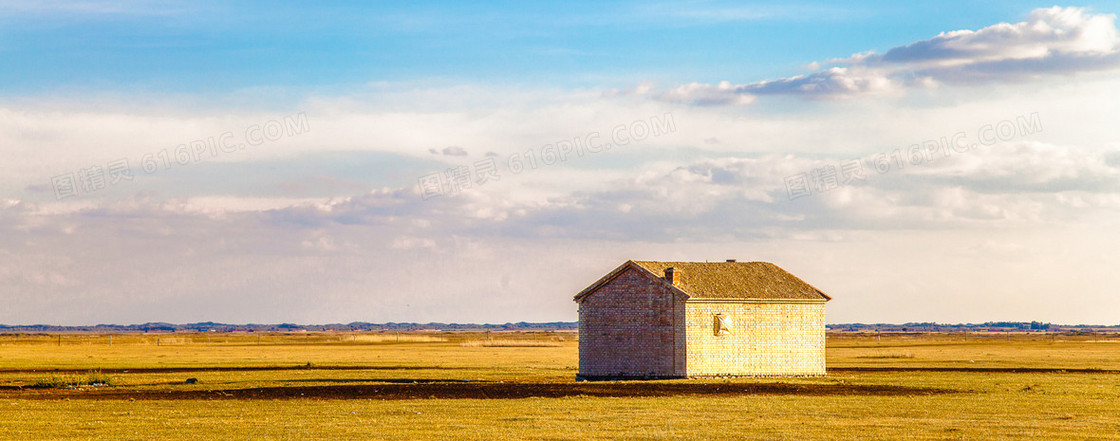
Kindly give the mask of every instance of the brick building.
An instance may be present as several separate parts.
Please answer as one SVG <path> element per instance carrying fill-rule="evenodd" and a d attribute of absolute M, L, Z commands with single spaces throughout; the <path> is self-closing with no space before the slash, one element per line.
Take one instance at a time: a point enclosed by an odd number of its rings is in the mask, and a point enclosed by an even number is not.
<path fill-rule="evenodd" d="M 741 263 L 730 260 L 716 263 L 628 261 L 576 295 L 574 299 L 579 305 L 579 377 L 584 378 L 651 378 L 736 375 L 753 376 L 825 375 L 825 303 L 832 298 L 772 263 L 758 262 Z"/>

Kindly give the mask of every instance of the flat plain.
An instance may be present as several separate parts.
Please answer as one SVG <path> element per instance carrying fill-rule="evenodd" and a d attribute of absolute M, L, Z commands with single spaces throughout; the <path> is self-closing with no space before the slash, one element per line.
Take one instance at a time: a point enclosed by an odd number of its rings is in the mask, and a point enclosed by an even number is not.
<path fill-rule="evenodd" d="M 812 378 L 717 378 L 655 381 L 577 382 L 577 336 L 571 332 L 426 332 L 131 334 L 0 334 L 0 439 L 241 440 L 298 439 L 327 440 L 376 439 L 903 439 L 1120 439 L 1120 336 L 1107 334 L 829 334 L 827 354 L 829 376 Z"/>

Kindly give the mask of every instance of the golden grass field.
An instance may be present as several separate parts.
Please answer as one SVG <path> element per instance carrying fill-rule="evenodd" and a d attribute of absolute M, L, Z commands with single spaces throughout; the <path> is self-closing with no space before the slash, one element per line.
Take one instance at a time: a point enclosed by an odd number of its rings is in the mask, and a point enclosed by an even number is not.
<path fill-rule="evenodd" d="M 0 335 L 0 439 L 241 440 L 297 439 L 326 440 L 391 439 L 853 439 L 1120 439 L 1120 335 L 829 335 L 827 378 L 699 379 L 646 382 L 576 382 L 577 336 L 571 332 L 459 333 L 127 334 L 107 335 Z M 106 386 L 65 386 L 58 383 L 109 380 Z"/>

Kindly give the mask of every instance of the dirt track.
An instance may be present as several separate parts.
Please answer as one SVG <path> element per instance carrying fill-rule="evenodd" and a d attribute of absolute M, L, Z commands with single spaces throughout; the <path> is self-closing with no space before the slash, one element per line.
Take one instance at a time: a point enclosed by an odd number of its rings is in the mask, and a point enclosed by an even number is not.
<path fill-rule="evenodd" d="M 271 370 L 445 370 L 468 369 L 465 367 L 425 366 L 346 366 L 315 365 L 297 365 L 293 366 L 208 366 L 186 367 L 154 367 L 95 369 L 0 369 L 0 374 L 84 374 L 94 370 L 103 374 L 171 374 L 195 372 L 271 372 Z M 906 367 L 893 366 L 875 367 L 861 366 L 859 367 L 829 367 L 829 373 L 869 372 L 954 372 L 1008 374 L 1120 374 L 1120 369 L 1068 368 L 1044 367 Z"/>
<path fill-rule="evenodd" d="M 378 384 L 314 386 L 271 387 L 217 390 L 179 390 L 171 389 L 155 391 L 106 388 L 6 391 L 0 397 L 29 399 L 156 400 L 223 399 L 348 399 L 395 400 L 418 399 L 511 399 L 536 397 L 555 398 L 582 396 L 607 397 L 724 396 L 769 395 L 843 396 L 852 395 L 874 395 L 885 396 L 941 394 L 959 392 L 951 389 L 919 388 L 877 385 L 762 383 L 756 384 L 706 383 L 611 382 L 607 383 L 506 383 L 502 382 L 470 383 L 429 382 L 410 384 L 392 383 Z"/>
<path fill-rule="evenodd" d="M 361 371 L 365 370 L 384 371 L 447 370 L 468 369 L 470 368 L 432 366 L 359 366 L 343 365 L 339 366 L 325 365 L 294 365 L 290 366 L 245 366 L 233 367 L 215 366 L 147 368 L 81 369 L 0 369 L 0 373 L 20 373 L 41 374 L 46 373 L 69 374 L 81 374 L 94 370 L 106 374 L 140 373 L 145 374 L 203 372 L 281 371 L 311 370 L 352 371 Z M 957 372 L 980 373 L 1076 373 L 1099 374 L 1120 374 L 1120 370 L 1112 369 L 1072 368 L 1025 368 L 949 367 L 904 367 L 889 366 L 885 367 L 830 367 L 827 372 L 834 373 L 859 372 Z"/>
<path fill-rule="evenodd" d="M 841 367 L 837 368 L 828 368 L 828 373 L 863 372 L 954 372 L 977 373 L 1046 373 L 1050 374 L 1059 373 L 1098 374 L 1120 374 L 1120 370 L 1110 369 L 1078 368 L 1065 369 L 1061 368 L 984 368 L 962 367 Z"/>
<path fill-rule="evenodd" d="M 219 366 L 177 367 L 151 368 L 67 369 L 0 369 L 0 373 L 36 373 L 79 374 L 94 371 L 106 374 L 138 373 L 147 374 L 197 372 L 232 372 L 255 371 L 282 371 L 305 370 L 403 370 L 407 371 L 420 370 L 451 370 L 463 368 L 432 366 L 365 366 L 299 365 L 291 366 L 237 366 L 233 367 Z"/>

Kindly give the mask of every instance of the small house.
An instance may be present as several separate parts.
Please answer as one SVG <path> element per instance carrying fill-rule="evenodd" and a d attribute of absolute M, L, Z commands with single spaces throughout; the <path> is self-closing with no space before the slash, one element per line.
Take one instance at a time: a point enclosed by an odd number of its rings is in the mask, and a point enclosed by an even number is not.
<path fill-rule="evenodd" d="M 579 305 L 579 377 L 584 379 L 693 377 L 698 376 L 816 376 L 825 374 L 825 304 L 831 297 L 770 262 L 675 262 L 627 261 L 576 295 L 574 299 Z"/>

